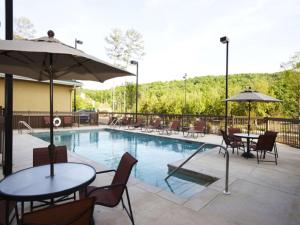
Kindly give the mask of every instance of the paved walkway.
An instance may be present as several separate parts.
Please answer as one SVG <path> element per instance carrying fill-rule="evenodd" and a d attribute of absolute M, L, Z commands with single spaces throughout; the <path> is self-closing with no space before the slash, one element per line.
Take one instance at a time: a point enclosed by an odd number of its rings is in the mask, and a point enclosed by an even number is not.
<path fill-rule="evenodd" d="M 252 224 L 269 225 L 300 225 L 300 150 L 284 145 L 278 144 L 279 156 L 278 167 L 273 163 L 262 163 L 258 165 L 255 159 L 246 159 L 230 152 L 229 189 L 232 195 L 224 195 L 225 158 L 219 153 L 217 149 L 199 154 L 188 163 L 184 168 L 217 177 L 220 179 L 204 189 L 199 193 L 189 199 L 183 199 L 161 189 L 147 185 L 134 178 L 130 178 L 129 191 L 131 197 L 136 225 L 151 225 L 155 224 L 172 225 L 202 224 L 206 225 L 235 224 L 248 225 Z M 27 134 L 22 135 L 14 133 L 14 151 L 13 158 L 15 171 L 28 167 L 32 165 L 32 148 L 47 146 L 46 142 Z M 121 207 L 111 209 L 95 206 L 95 223 L 104 225 L 131 224 L 126 214 Z M 69 152 L 69 161 L 85 162 L 92 165 L 98 170 L 105 169 L 102 165 Z M 220 136 L 212 135 L 197 138 L 198 141 L 220 144 L 221 140 Z M 106 184 L 113 178 L 108 175 L 101 175 L 95 181 L 96 185 Z M 181 134 L 170 136 L 182 138 Z M 176 166 L 181 162 L 171 163 Z"/>

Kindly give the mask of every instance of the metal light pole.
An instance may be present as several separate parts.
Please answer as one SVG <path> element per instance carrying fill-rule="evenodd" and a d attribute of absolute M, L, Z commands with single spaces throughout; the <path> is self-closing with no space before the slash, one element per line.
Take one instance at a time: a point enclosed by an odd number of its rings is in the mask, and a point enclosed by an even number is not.
<path fill-rule="evenodd" d="M 138 61 L 136 61 L 132 60 L 132 61 L 129 62 L 133 65 L 136 65 L 136 109 L 135 114 L 136 112 L 136 118 L 135 118 L 137 122 L 138 107 Z"/>
<path fill-rule="evenodd" d="M 75 113 L 77 109 L 76 108 L 76 85 L 74 85 L 74 103 L 73 110 Z M 75 38 L 75 49 L 77 49 L 77 44 L 83 44 L 83 41 L 79 40 Z"/>
<path fill-rule="evenodd" d="M 220 41 L 221 43 L 226 44 L 226 78 L 225 76 L 226 85 L 225 83 L 226 86 L 225 99 L 228 99 L 228 58 L 229 42 L 229 38 L 226 36 L 222 37 L 221 36 Z M 225 131 L 227 135 L 227 129 L 228 123 L 227 125 L 228 113 L 228 103 L 229 102 L 225 101 Z"/>
<path fill-rule="evenodd" d="M 185 72 L 185 75 L 183 77 L 185 85 L 185 95 L 184 108 L 184 114 L 186 114 L 186 81 L 187 75 Z"/>
<path fill-rule="evenodd" d="M 13 124 L 13 75 L 11 74 L 5 74 L 5 114 L 4 112 L 5 118 L 5 142 L 4 140 L 5 146 L 4 151 L 2 155 L 4 156 L 3 171 L 4 176 L 6 176 L 12 173 L 13 159 L 13 128 L 12 130 Z M 12 40 L 13 38 L 13 0 L 5 0 L 5 36 L 6 40 Z"/>

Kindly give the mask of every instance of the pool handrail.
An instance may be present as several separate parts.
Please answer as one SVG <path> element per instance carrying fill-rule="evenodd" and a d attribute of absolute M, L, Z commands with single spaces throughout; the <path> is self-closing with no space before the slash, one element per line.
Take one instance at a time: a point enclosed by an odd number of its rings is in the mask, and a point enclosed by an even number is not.
<path fill-rule="evenodd" d="M 229 195 L 230 195 L 230 193 L 228 189 L 228 185 L 229 171 L 229 155 L 228 151 L 224 146 L 216 144 L 214 144 L 215 147 L 219 147 L 225 150 L 226 162 L 226 166 L 225 183 L 225 190 L 223 192 L 224 194 Z M 176 172 L 185 164 L 193 157 L 198 153 L 203 150 L 203 148 L 207 145 L 212 145 L 209 143 L 203 143 L 198 149 L 183 162 L 177 167 L 172 171 L 171 171 L 165 179 L 166 180 L 170 177 Z"/>

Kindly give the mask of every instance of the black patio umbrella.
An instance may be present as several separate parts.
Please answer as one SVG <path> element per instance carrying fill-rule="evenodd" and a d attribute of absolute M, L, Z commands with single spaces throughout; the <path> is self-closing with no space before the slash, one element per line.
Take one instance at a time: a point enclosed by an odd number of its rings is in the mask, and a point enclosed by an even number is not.
<path fill-rule="evenodd" d="M 265 95 L 254 90 L 252 90 L 249 86 L 249 88 L 232 97 L 225 100 L 226 101 L 246 102 L 248 102 L 248 136 L 250 132 L 250 116 L 251 106 L 251 102 L 279 102 L 282 100 L 279 100 L 270 96 Z"/>
<path fill-rule="evenodd" d="M 30 40 L 0 40 L 0 73 L 14 74 L 35 79 L 36 80 L 50 80 L 50 143 L 49 147 L 50 165 L 50 173 L 52 177 L 54 175 L 53 156 L 53 151 L 55 147 L 53 141 L 53 80 L 86 80 L 103 82 L 108 79 L 124 76 L 133 75 L 133 74 L 125 70 L 116 67 L 65 44 L 54 38 L 54 32 L 50 30 L 47 37 Z"/>

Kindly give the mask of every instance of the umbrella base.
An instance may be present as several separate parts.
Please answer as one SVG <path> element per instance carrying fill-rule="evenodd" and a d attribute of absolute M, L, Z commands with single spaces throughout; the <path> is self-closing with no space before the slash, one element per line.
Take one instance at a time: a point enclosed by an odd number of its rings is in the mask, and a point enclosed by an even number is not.
<path fill-rule="evenodd" d="M 249 152 L 244 152 L 242 155 L 242 157 L 247 158 L 254 158 L 255 156 L 255 155 Z"/>

